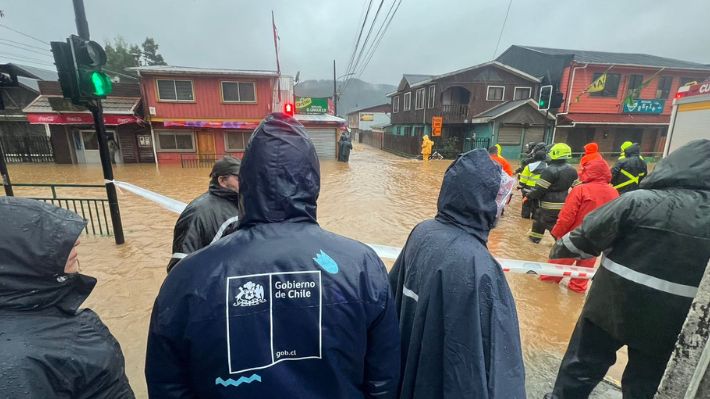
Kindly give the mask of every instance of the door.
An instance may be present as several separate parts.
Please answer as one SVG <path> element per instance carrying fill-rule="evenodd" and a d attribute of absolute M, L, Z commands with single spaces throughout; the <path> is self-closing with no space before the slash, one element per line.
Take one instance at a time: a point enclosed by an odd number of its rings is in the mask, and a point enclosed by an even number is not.
<path fill-rule="evenodd" d="M 215 147 L 214 136 L 212 132 L 206 131 L 198 131 L 197 135 L 198 147 L 198 155 L 210 155 L 214 156 L 216 154 Z"/>
<path fill-rule="evenodd" d="M 101 163 L 98 140 L 96 131 L 92 130 L 81 130 L 79 131 L 75 131 L 74 139 L 77 158 L 77 163 Z M 118 143 L 115 139 L 115 131 L 107 131 L 108 139 L 113 140 Z M 115 157 L 117 161 L 121 159 L 119 150 Z"/>
<path fill-rule="evenodd" d="M 523 144 L 526 144 L 530 142 L 534 142 L 536 143 L 544 141 L 544 129 L 541 127 L 529 127 L 525 129 L 525 139 L 523 140 Z"/>
<path fill-rule="evenodd" d="M 330 160 L 335 159 L 336 153 L 336 129 L 319 129 L 307 128 L 307 131 L 316 149 L 317 154 L 320 160 Z"/>

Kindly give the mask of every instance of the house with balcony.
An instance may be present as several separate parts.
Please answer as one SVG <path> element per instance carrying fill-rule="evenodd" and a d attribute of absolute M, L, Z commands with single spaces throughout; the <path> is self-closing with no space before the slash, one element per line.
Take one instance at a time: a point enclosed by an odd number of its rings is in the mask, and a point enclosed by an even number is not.
<path fill-rule="evenodd" d="M 534 100 L 537 96 L 541 79 L 497 61 L 493 61 L 440 75 L 404 75 L 396 91 L 389 94 L 392 106 L 391 125 L 386 128 L 383 143 L 383 148 L 397 153 L 415 155 L 419 153 L 419 144 L 423 135 L 428 135 L 435 141 L 435 149 L 446 156 L 454 156 L 460 152 L 499 143 L 503 146 L 505 156 L 517 158 L 525 142 L 545 140 L 545 115 L 538 111 Z M 432 119 L 442 117 L 442 128 L 440 136 L 432 132 Z"/>
<path fill-rule="evenodd" d="M 571 146 L 574 152 L 582 152 L 585 144 L 592 141 L 597 142 L 601 152 L 618 153 L 620 145 L 627 140 L 639 143 L 643 153 L 660 153 L 663 149 L 670 120 L 673 96 L 679 87 L 693 81 L 703 81 L 710 76 L 710 66 L 698 63 L 644 54 L 558 49 L 513 45 L 496 59 L 501 62 L 531 75 L 541 77 L 544 84 L 552 84 L 555 90 L 563 93 L 564 102 L 556 114 L 555 142 L 565 142 Z M 589 86 L 605 73 L 606 80 L 602 90 L 589 92 Z"/>

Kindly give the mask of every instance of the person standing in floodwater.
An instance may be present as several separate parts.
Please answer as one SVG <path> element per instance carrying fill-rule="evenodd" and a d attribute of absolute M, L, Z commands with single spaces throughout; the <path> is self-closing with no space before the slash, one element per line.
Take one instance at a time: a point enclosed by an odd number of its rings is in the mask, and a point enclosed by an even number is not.
<path fill-rule="evenodd" d="M 77 249 L 86 221 L 75 213 L 39 201 L 13 197 L 0 197 L 0 377 L 0 397 L 4 399 L 25 398 L 70 398 L 133 399 L 134 395 L 125 374 L 125 364 L 120 345 L 93 310 L 79 308 L 95 287 L 97 280 L 79 272 Z"/>
<path fill-rule="evenodd" d="M 424 135 L 422 139 L 421 147 L 421 151 L 422 159 L 425 160 L 429 160 L 431 156 L 434 142 L 430 140 L 428 135 Z"/>
<path fill-rule="evenodd" d="M 320 166 L 313 142 L 299 122 L 285 114 L 271 114 L 253 133 L 245 152 L 240 173 L 241 197 L 239 209 L 239 228 L 236 232 L 185 258 L 168 274 L 153 308 L 148 341 L 145 373 L 151 398 L 185 397 L 211 399 L 227 398 L 392 399 L 396 396 L 400 366 L 400 345 L 396 315 L 385 267 L 374 251 L 362 243 L 325 231 L 318 225 L 316 214 L 320 185 Z"/>
<path fill-rule="evenodd" d="M 488 236 L 504 206 L 508 195 L 514 183 L 488 155 L 484 149 L 478 149 L 463 154 L 446 171 L 439 195 L 436 218 L 419 223 L 413 230 L 389 274 L 399 316 L 402 339 L 402 380 L 399 395 L 400 399 L 458 398 L 503 399 L 525 399 L 525 375 L 515 303 L 501 267 L 486 248 Z"/>
<path fill-rule="evenodd" d="M 353 148 L 351 140 L 350 132 L 343 132 L 340 137 L 338 144 L 338 161 L 347 163 L 349 160 L 350 152 Z"/>
<path fill-rule="evenodd" d="M 173 252 L 167 268 L 168 272 L 185 256 L 206 246 L 236 229 L 238 216 L 239 188 L 238 174 L 240 169 L 241 161 L 235 158 L 226 156 L 215 163 L 210 173 L 211 179 L 208 192 L 193 200 L 183 211 L 176 222 L 172 248 Z"/>

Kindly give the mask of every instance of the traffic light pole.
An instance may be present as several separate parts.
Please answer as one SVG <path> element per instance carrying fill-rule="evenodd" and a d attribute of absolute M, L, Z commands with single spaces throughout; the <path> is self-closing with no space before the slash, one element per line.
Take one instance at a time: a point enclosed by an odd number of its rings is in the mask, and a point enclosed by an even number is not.
<path fill-rule="evenodd" d="M 102 104 L 100 99 L 88 101 L 85 105 L 91 112 L 94 120 L 101 162 L 111 217 L 115 241 L 117 245 L 123 244 L 125 241 L 117 195 L 115 186 L 113 182 L 114 178 L 111 163 L 107 136 L 104 121 Z M 87 19 L 86 18 L 83 0 L 73 0 L 77 32 L 78 36 L 89 41 L 90 36 Z"/>

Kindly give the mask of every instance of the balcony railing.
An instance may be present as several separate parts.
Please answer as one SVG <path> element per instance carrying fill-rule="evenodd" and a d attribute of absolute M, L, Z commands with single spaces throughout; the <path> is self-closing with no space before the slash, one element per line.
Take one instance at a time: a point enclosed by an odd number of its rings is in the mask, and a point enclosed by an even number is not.
<path fill-rule="evenodd" d="M 442 105 L 441 107 L 443 116 L 446 118 L 458 120 L 468 119 L 468 105 L 464 104 L 452 104 L 450 105 Z"/>

